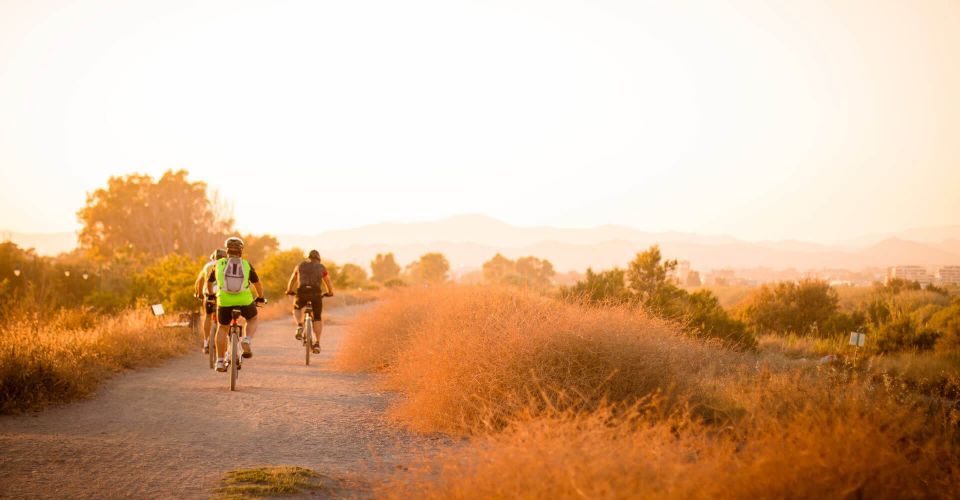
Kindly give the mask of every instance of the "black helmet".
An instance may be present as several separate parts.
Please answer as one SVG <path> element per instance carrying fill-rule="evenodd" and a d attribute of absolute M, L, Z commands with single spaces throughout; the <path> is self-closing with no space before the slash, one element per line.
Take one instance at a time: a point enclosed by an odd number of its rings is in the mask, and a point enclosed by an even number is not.
<path fill-rule="evenodd" d="M 238 237 L 231 237 L 226 239 L 224 245 L 226 248 L 228 254 L 233 253 L 239 255 L 241 254 L 244 246 L 243 240 Z"/>
<path fill-rule="evenodd" d="M 210 260 L 218 260 L 226 257 L 226 252 L 227 251 L 222 248 L 217 248 L 210 256 Z"/>
<path fill-rule="evenodd" d="M 309 259 L 316 260 L 320 260 L 320 255 L 318 251 L 314 249 L 309 252 L 308 257 Z"/>

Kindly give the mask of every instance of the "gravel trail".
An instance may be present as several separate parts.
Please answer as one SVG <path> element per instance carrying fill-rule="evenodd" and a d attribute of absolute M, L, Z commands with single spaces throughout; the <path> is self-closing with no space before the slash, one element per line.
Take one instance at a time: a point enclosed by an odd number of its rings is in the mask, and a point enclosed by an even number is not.
<path fill-rule="evenodd" d="M 155 368 L 133 371 L 117 376 L 102 387 L 92 399 L 32 414 L 0 417 L 0 497 L 44 498 L 208 498 L 225 470 L 262 465 L 301 465 L 347 481 L 343 496 L 368 496 L 368 486 L 393 468 L 407 464 L 418 452 L 438 446 L 437 439 L 409 434 L 390 426 L 382 417 L 392 395 L 382 392 L 371 375 L 336 372 L 330 365 L 344 335 L 345 325 L 361 306 L 332 309 L 322 340 L 323 353 L 311 357 L 311 366 L 304 366 L 302 346 L 294 339 L 290 318 L 262 323 L 253 344 L 254 357 L 244 362 L 237 392 L 229 392 L 227 375 L 210 370 L 199 350 Z"/>

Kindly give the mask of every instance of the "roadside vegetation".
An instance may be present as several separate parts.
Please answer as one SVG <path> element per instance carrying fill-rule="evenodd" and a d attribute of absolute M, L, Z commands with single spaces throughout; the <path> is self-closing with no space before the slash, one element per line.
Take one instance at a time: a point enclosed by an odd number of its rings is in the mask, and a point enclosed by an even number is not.
<path fill-rule="evenodd" d="M 45 314 L 24 312 L 8 315 L 0 324 L 0 413 L 39 409 L 49 404 L 69 401 L 89 395 L 99 383 L 122 370 L 136 367 L 157 365 L 163 359 L 183 353 L 196 342 L 188 328 L 166 328 L 144 309 L 106 317 L 84 308 L 55 310 Z"/>
<path fill-rule="evenodd" d="M 386 386 L 401 393 L 389 413 L 398 423 L 418 431 L 470 436 L 467 443 L 427 457 L 408 472 L 400 472 L 380 493 L 385 496 L 443 498 L 527 496 L 539 498 L 646 497 L 666 498 L 819 497 L 953 497 L 960 482 L 960 411 L 953 400 L 927 397 L 892 375 L 879 381 L 854 363 L 801 363 L 760 351 L 732 349 L 713 339 L 685 334 L 683 325 L 649 316 L 643 309 L 621 304 L 592 304 L 552 298 L 521 288 L 447 286 L 390 294 L 354 322 L 337 361 L 342 368 L 383 373 Z"/>
<path fill-rule="evenodd" d="M 272 466 L 240 469 L 227 472 L 221 480 L 220 486 L 215 490 L 214 498 L 221 500 L 269 498 L 274 498 L 295 495 L 322 495 L 327 497 L 336 492 L 338 486 L 335 480 L 309 469 L 296 466 Z"/>

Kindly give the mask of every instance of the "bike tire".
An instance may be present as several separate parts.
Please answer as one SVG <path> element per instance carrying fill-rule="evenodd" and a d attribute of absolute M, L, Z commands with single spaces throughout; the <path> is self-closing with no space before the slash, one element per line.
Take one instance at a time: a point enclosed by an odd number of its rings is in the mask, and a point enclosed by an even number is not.
<path fill-rule="evenodd" d="M 305 358 L 305 365 L 309 366 L 310 362 L 310 357 L 312 349 L 312 340 L 313 330 L 312 319 L 308 316 L 305 322 L 304 334 Z"/>
<path fill-rule="evenodd" d="M 230 391 L 236 391 L 236 383 L 238 378 L 239 360 L 239 356 L 238 351 L 239 347 L 238 334 L 234 330 L 230 334 Z"/>
<path fill-rule="evenodd" d="M 208 351 L 209 365 L 210 369 L 215 369 L 216 361 L 216 337 L 217 325 L 213 325 L 211 333 L 208 339 Z"/>

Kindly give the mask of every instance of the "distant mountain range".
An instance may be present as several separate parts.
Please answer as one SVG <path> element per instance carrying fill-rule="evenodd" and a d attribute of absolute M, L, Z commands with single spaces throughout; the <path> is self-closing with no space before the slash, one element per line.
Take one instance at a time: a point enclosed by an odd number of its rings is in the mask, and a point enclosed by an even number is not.
<path fill-rule="evenodd" d="M 483 215 L 464 215 L 436 221 L 417 223 L 383 223 L 351 229 L 330 231 L 314 235 L 278 235 L 283 247 L 318 248 L 325 257 L 338 262 L 368 263 L 378 253 L 393 252 L 402 265 L 414 260 L 424 253 L 434 251 L 444 253 L 455 270 L 463 271 L 477 268 L 497 252 L 511 258 L 530 255 L 549 259 L 559 271 L 582 270 L 588 267 L 599 269 L 625 265 L 637 252 L 658 243 L 666 257 L 690 261 L 692 268 L 702 270 L 725 268 L 758 268 L 810 270 L 829 268 L 856 270 L 906 264 L 926 266 L 960 265 L 960 226 L 913 229 L 899 233 L 860 237 L 835 246 L 797 241 L 770 241 L 748 242 L 730 236 L 693 234 L 674 232 L 645 232 L 630 227 L 608 225 L 589 228 L 517 227 Z M 7 238 L 25 247 L 35 247 L 40 254 L 54 254 L 72 249 L 76 239 L 73 233 L 41 234 L 5 233 Z"/>
<path fill-rule="evenodd" d="M 693 234 L 674 232 L 646 232 L 627 227 L 609 225 L 590 228 L 518 227 L 489 217 L 478 215 L 465 215 L 437 221 L 420 223 L 386 223 L 313 235 L 280 235 L 284 247 L 317 248 L 327 257 L 335 261 L 368 262 L 378 253 L 393 252 L 401 263 L 409 262 L 430 251 L 444 252 L 455 269 L 475 269 L 497 252 L 511 258 L 532 255 L 551 260 L 557 270 L 582 270 L 589 266 L 599 269 L 625 265 L 637 252 L 658 243 L 666 257 L 688 260 L 694 269 L 706 270 L 722 268 L 820 269 L 831 268 L 857 270 L 903 264 L 929 266 L 960 265 L 960 226 L 920 229 L 903 232 L 923 238 L 923 242 L 910 240 L 899 234 L 860 238 L 848 244 L 828 245 L 796 241 L 772 241 L 746 242 L 730 236 Z"/>

